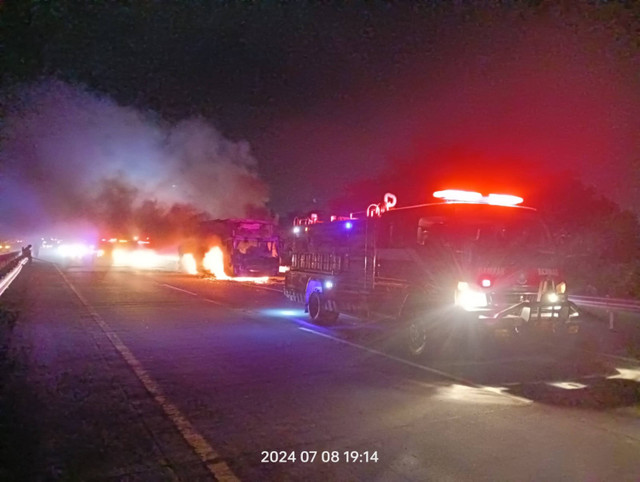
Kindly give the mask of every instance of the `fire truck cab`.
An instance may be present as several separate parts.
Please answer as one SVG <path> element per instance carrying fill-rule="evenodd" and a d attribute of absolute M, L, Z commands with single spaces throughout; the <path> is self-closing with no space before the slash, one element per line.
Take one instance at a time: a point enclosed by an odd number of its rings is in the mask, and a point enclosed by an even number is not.
<path fill-rule="evenodd" d="M 519 206 L 523 199 L 514 196 L 447 190 L 434 193 L 438 202 L 397 208 L 395 195 L 386 194 L 383 203 L 370 205 L 366 212 L 324 223 L 312 218 L 296 221 L 291 268 L 285 276 L 285 294 L 289 299 L 303 303 L 312 320 L 317 323 L 334 322 L 342 312 L 364 320 L 388 319 L 397 321 L 411 355 L 419 355 L 450 330 L 459 331 L 460 327 L 502 334 L 534 331 L 539 333 L 574 334 L 578 331 L 576 306 L 567 299 L 567 288 L 562 276 L 548 230 L 535 209 Z"/>

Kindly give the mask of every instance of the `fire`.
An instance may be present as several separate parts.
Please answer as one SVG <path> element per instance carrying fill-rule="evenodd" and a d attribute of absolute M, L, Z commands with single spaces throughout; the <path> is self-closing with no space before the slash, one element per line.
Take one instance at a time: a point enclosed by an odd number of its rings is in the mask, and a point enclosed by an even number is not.
<path fill-rule="evenodd" d="M 229 279 L 229 277 L 225 274 L 224 269 L 224 263 L 222 249 L 221 251 L 220 247 L 214 246 L 205 254 L 203 261 L 203 267 L 207 270 L 211 272 L 217 279 Z"/>
<path fill-rule="evenodd" d="M 171 258 L 165 255 L 161 255 L 150 249 L 140 249 L 130 250 L 116 248 L 112 252 L 114 266 L 128 267 L 142 269 L 152 269 L 160 267 L 164 263 L 170 262 Z"/>
<path fill-rule="evenodd" d="M 197 265 L 194 257 L 191 253 L 187 253 L 182 256 L 181 261 L 181 265 L 183 270 L 189 274 L 197 274 Z"/>
<path fill-rule="evenodd" d="M 269 277 L 229 277 L 224 270 L 224 256 L 220 247 L 214 246 L 205 254 L 203 261 L 203 267 L 212 273 L 216 279 L 223 280 L 230 280 L 243 282 L 264 283 L 268 281 Z"/>

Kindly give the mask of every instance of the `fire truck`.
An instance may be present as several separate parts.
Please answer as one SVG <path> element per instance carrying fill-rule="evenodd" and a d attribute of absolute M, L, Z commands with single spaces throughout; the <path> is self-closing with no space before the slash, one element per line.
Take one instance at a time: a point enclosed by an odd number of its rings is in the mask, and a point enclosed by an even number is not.
<path fill-rule="evenodd" d="M 216 219 L 199 223 L 188 235 L 179 246 L 179 254 L 180 258 L 190 254 L 195 260 L 197 271 L 208 274 L 213 269 L 207 264 L 206 259 L 212 248 L 217 247 L 222 251 L 222 263 L 225 275 L 232 277 L 253 277 L 276 276 L 279 271 L 279 237 L 276 233 L 276 226 L 271 222 L 262 220 L 244 219 Z"/>
<path fill-rule="evenodd" d="M 472 329 L 475 333 L 494 334 L 543 333 L 568 341 L 578 331 L 578 312 L 575 305 L 567 299 L 567 290 L 548 230 L 534 208 L 520 206 L 522 198 L 511 195 L 452 190 L 434 192 L 435 202 L 397 208 L 395 195 L 387 193 L 382 203 L 370 205 L 366 211 L 321 222 L 317 216 L 295 220 L 293 229 L 295 237 L 290 271 L 285 276 L 284 294 L 291 300 L 303 303 L 312 321 L 319 324 L 335 322 L 342 312 L 364 320 L 393 320 L 402 335 L 404 345 L 411 355 L 420 355 L 453 331 Z"/>

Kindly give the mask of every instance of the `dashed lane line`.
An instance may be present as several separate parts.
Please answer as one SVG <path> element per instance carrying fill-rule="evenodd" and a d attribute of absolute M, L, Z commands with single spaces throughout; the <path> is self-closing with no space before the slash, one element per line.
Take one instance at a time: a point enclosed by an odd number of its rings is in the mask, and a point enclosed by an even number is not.
<path fill-rule="evenodd" d="M 174 290 L 186 293 L 192 296 L 199 296 L 198 294 L 181 288 L 168 284 L 164 283 L 160 283 L 164 286 Z"/>
<path fill-rule="evenodd" d="M 251 287 L 262 290 L 277 292 L 278 293 L 283 294 L 283 290 L 282 289 L 278 289 L 267 286 L 264 286 L 259 284 L 255 284 L 255 285 Z"/>
<path fill-rule="evenodd" d="M 231 308 L 228 304 L 214 300 L 207 298 L 202 298 L 203 300 L 204 301 L 220 306 L 228 308 Z"/>
<path fill-rule="evenodd" d="M 480 388 L 481 386 L 468 379 L 463 378 L 432 368 L 392 355 L 383 352 L 366 346 L 355 343 L 324 333 L 319 332 L 315 330 L 303 327 L 298 327 L 299 330 L 319 336 L 329 339 L 333 341 L 364 350 L 373 354 L 387 358 L 403 364 L 411 366 L 446 378 L 457 382 L 471 386 L 475 388 Z"/>
<path fill-rule="evenodd" d="M 363 346 L 324 333 L 310 328 L 299 327 L 299 329 L 328 338 L 363 349 L 370 351 L 402 363 L 408 364 L 453 380 L 457 379 L 462 382 L 474 386 L 479 386 L 468 380 L 462 379 L 446 372 L 442 371 L 416 363 Z M 637 364 L 639 360 L 601 352 L 580 349 L 585 352 L 602 356 L 609 358 L 632 363 Z M 232 309 L 234 308 L 227 304 L 209 299 L 189 291 L 164 283 L 157 283 L 167 287 L 188 293 L 194 296 L 199 296 L 205 301 Z M 451 364 L 448 366 L 466 366 L 487 365 L 497 363 L 502 363 L 506 360 L 501 359 L 482 362 L 473 362 L 457 364 Z M 260 289 L 268 289 L 274 291 L 281 291 L 270 288 L 260 286 Z M 298 323 L 307 323 L 295 318 L 291 318 Z M 491 390 L 491 387 L 482 386 L 484 387 Z M 507 361 L 520 361 L 516 359 Z M 521 399 L 529 402 L 529 400 Z"/>
<path fill-rule="evenodd" d="M 307 328 L 303 327 L 298 327 L 299 330 L 329 339 L 333 341 L 366 351 L 368 352 L 423 371 L 437 375 L 444 378 L 475 388 L 504 396 L 524 404 L 529 405 L 533 403 L 531 400 L 521 397 L 503 392 L 499 390 L 489 386 L 478 384 L 468 379 L 461 377 L 433 368 L 392 355 L 383 352 L 369 347 L 352 342 Z"/>
<path fill-rule="evenodd" d="M 217 301 L 209 298 L 205 298 L 198 294 L 166 283 L 156 283 L 168 288 L 186 293 L 193 296 L 198 297 L 205 301 L 216 305 L 221 306 L 228 308 L 233 308 L 231 306 L 223 302 Z"/>
<path fill-rule="evenodd" d="M 120 338 L 109 325 L 95 310 L 64 274 L 56 265 L 57 270 L 67 285 L 81 302 L 94 321 L 102 330 L 132 370 L 148 392 L 158 404 L 196 454 L 215 478 L 221 482 L 235 482 L 239 480 L 228 465 L 182 413 L 177 406 L 168 399 L 159 386 Z M 178 288 L 178 290 L 197 296 L 199 295 Z"/>
<path fill-rule="evenodd" d="M 478 384 L 470 380 L 439 370 L 392 355 L 358 344 L 324 333 L 304 327 L 298 326 L 298 329 L 313 334 L 330 339 L 337 342 L 370 352 L 377 355 L 439 376 L 456 382 L 476 388 L 481 389 L 504 396 L 525 404 L 532 404 L 530 400 L 500 391 L 488 386 Z M 237 309 L 227 304 L 207 298 L 202 296 L 165 283 L 157 283 L 169 288 L 176 289 L 198 297 L 205 301 L 231 309 Z M 302 320 L 295 318 L 290 319 L 297 323 L 307 323 Z M 244 310 L 245 312 L 254 315 L 258 315 L 254 310 Z"/>

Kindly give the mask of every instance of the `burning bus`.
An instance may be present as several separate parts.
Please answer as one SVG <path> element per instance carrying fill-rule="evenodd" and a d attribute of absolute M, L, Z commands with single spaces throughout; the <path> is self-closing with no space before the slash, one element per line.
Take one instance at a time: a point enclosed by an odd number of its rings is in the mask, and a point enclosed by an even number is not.
<path fill-rule="evenodd" d="M 179 256 L 184 270 L 193 273 L 213 274 L 216 278 L 263 277 L 277 276 L 279 271 L 279 237 L 276 233 L 276 225 L 269 221 L 246 219 L 216 219 L 199 223 L 188 235 L 179 246 Z"/>
<path fill-rule="evenodd" d="M 396 208 L 396 196 L 386 194 L 383 203 L 370 205 L 365 212 L 323 222 L 316 218 L 297 220 L 293 229 L 297 238 L 294 244 L 290 270 L 285 276 L 284 294 L 292 300 L 303 303 L 313 323 L 334 322 L 342 312 L 363 319 L 386 319 L 398 324 L 410 354 L 418 355 L 451 330 L 472 329 L 476 332 L 513 333 L 532 331 L 573 336 L 578 330 L 576 306 L 567 299 L 567 290 L 549 233 L 535 209 L 521 206 L 522 199 L 516 196 L 452 190 L 434 192 L 436 202 Z"/>

